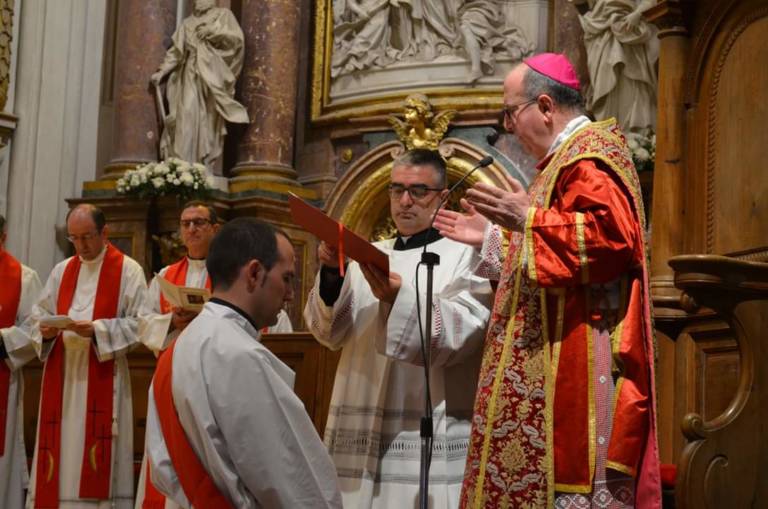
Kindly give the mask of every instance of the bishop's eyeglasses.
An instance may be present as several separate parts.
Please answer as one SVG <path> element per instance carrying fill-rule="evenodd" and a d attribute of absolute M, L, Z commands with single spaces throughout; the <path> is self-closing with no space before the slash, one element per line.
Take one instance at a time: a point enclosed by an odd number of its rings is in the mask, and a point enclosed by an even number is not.
<path fill-rule="evenodd" d="M 504 105 L 503 108 L 504 116 L 507 121 L 516 121 L 520 113 L 528 106 L 538 101 L 538 98 L 535 98 L 512 105 Z"/>

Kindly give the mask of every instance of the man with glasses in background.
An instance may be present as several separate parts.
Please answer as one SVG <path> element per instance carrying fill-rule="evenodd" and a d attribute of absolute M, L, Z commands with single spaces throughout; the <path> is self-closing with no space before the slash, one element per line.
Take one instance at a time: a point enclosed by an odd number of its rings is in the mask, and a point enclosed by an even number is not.
<path fill-rule="evenodd" d="M 171 343 L 199 313 L 174 307 L 163 296 L 157 278 L 161 277 L 178 286 L 211 289 L 211 282 L 205 265 L 211 242 L 220 226 L 215 208 L 211 204 L 201 201 L 190 201 L 183 206 L 179 223 L 181 240 L 187 251 L 186 255 L 174 264 L 164 267 L 150 283 L 147 298 L 141 312 L 139 335 L 142 342 L 157 355 L 168 347 Z M 136 508 L 146 507 L 177 507 L 173 501 L 167 499 L 152 486 L 146 471 L 146 456 L 143 462 L 137 491 Z M 277 324 L 261 331 L 263 333 L 292 332 L 291 322 L 286 312 L 281 309 Z"/>
<path fill-rule="evenodd" d="M 133 438 L 132 395 L 126 354 L 137 342 L 137 317 L 146 295 L 145 273 L 138 263 L 122 253 L 108 241 L 108 229 L 103 212 L 92 204 L 81 204 L 69 211 L 66 220 L 67 232 L 77 254 L 55 265 L 33 313 L 38 325 L 32 333 L 44 364 L 36 442 L 28 498 L 28 507 L 114 507 L 127 509 L 133 507 Z"/>
<path fill-rule="evenodd" d="M 431 393 L 434 423 L 434 440 L 429 493 L 432 507 L 457 508 L 463 473 L 482 342 L 490 312 L 491 289 L 487 280 L 471 275 L 475 260 L 474 249 L 442 237 L 430 225 L 432 217 L 446 193 L 446 164 L 437 152 L 416 148 L 399 157 L 393 164 L 389 188 L 391 216 L 397 228 L 397 238 L 375 243 L 377 247 L 389 255 L 391 272 L 387 274 L 372 266 L 350 263 L 341 273 L 337 251 L 322 242 L 317 252 L 322 265 L 305 308 L 305 320 L 318 342 L 334 350 L 342 349 L 324 439 L 336 466 L 345 507 L 413 507 L 418 504 L 420 463 L 420 418 L 424 412 L 426 393 L 417 308 L 417 297 L 424 321 L 426 268 L 418 268 L 424 246 L 441 257 L 434 274 L 434 325 L 428 341 L 431 346 Z M 416 284 L 417 269 L 419 279 L 418 294 Z"/>

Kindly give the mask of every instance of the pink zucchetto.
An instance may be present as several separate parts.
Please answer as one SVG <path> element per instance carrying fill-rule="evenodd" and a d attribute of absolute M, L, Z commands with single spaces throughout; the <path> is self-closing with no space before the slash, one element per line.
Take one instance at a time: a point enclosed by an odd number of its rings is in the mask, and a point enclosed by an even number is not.
<path fill-rule="evenodd" d="M 553 53 L 542 53 L 523 60 L 523 62 L 532 69 L 569 88 L 580 91 L 580 82 L 572 64 L 565 55 Z"/>

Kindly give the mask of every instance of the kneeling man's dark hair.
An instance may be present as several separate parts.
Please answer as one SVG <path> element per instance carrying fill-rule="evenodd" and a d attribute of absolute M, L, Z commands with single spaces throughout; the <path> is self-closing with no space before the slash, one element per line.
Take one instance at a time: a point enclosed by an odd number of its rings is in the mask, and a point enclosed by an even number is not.
<path fill-rule="evenodd" d="M 206 261 L 206 265 L 213 289 L 227 290 L 236 280 L 241 268 L 253 259 L 258 259 L 268 272 L 278 259 L 277 240 L 276 234 L 281 234 L 287 239 L 287 235 L 282 231 L 267 223 L 251 218 L 242 218 L 235 219 L 224 224 L 215 235 L 211 243 Z"/>

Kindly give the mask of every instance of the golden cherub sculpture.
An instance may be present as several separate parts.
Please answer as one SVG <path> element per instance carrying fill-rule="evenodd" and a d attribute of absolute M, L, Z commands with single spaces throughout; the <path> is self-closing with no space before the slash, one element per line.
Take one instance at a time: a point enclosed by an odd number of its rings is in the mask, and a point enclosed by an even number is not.
<path fill-rule="evenodd" d="M 404 108 L 404 116 L 403 120 L 394 115 L 389 115 L 389 121 L 401 142 L 410 150 L 416 148 L 435 150 L 447 131 L 451 120 L 456 114 L 456 110 L 448 110 L 435 114 L 426 95 L 419 93 L 408 95 L 405 101 Z"/>

